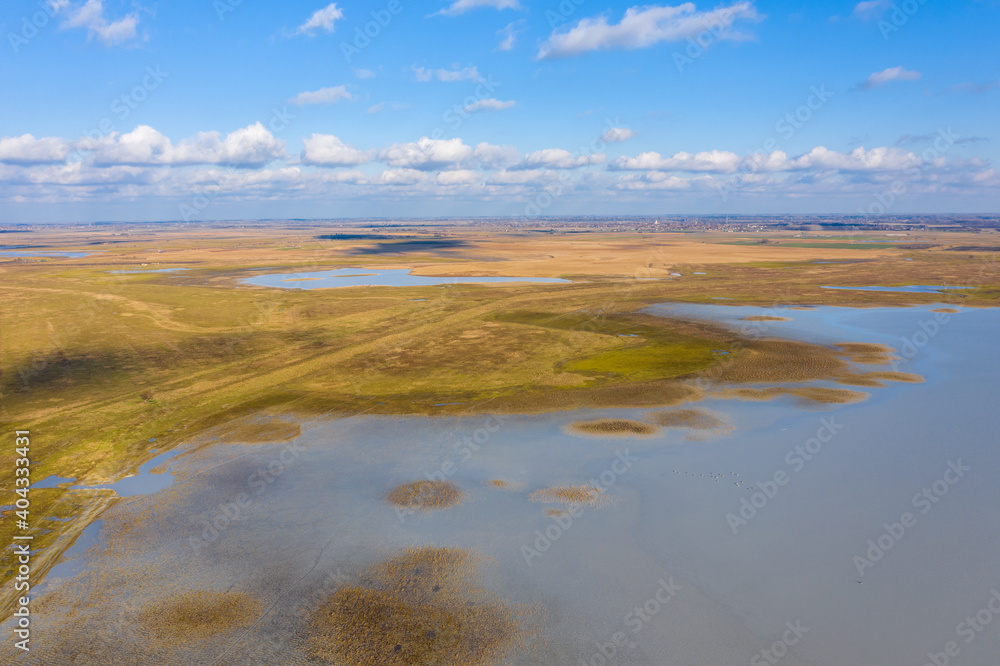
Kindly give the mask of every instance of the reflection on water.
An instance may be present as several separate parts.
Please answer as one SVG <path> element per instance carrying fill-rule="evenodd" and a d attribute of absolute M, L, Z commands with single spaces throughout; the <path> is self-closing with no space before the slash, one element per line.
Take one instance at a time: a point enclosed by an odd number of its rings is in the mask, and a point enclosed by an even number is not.
<path fill-rule="evenodd" d="M 873 389 L 867 402 L 799 408 L 790 397 L 763 403 L 709 398 L 696 405 L 732 427 L 704 430 L 688 414 L 649 435 L 574 433 L 571 424 L 612 419 L 662 423 L 662 410 L 602 409 L 529 416 L 400 417 L 364 416 L 304 423 L 296 440 L 267 445 L 216 444 L 171 463 L 178 482 L 154 494 L 129 498 L 105 514 L 98 546 L 74 586 L 90 603 L 71 618 L 72 597 L 55 589 L 32 619 L 40 635 L 61 637 L 31 655 L 41 663 L 66 663 L 66 655 L 112 655 L 122 660 L 212 663 L 227 649 L 223 663 L 301 663 L 309 652 L 309 625 L 303 620 L 345 586 L 365 588 L 364 571 L 414 546 L 458 548 L 488 557 L 477 585 L 512 604 L 535 609 L 525 648 L 505 659 L 504 664 L 747 664 L 787 633 L 789 624 L 804 629 L 778 663 L 815 665 L 923 663 L 955 635 L 955 625 L 982 608 L 996 585 L 996 553 L 1000 551 L 1000 458 L 994 438 L 1000 423 L 995 342 L 1000 310 L 967 310 L 946 317 L 929 307 L 903 308 L 782 310 L 792 321 L 745 322 L 741 317 L 775 314 L 775 310 L 714 305 L 675 305 L 650 308 L 651 313 L 710 318 L 737 326 L 760 326 L 764 334 L 826 342 L 886 343 L 899 351 L 899 371 L 923 374 L 927 382 Z M 217 640 L 176 644 L 165 653 L 130 624 L 167 590 L 214 589 L 248 594 L 267 609 L 251 629 Z M 461 489 L 464 501 L 432 512 L 391 505 L 385 498 L 396 486 L 423 480 L 445 480 Z M 962 664 L 1000 664 L 1000 628 L 987 628 L 962 649 Z M 530 501 L 534 492 L 582 486 L 600 489 L 601 503 L 554 505 Z M 908 511 L 915 520 L 870 567 L 859 573 L 856 560 Z M 913 501 L 958 461 L 970 469 L 924 510 Z"/>
<path fill-rule="evenodd" d="M 373 269 L 343 268 L 334 270 L 296 273 L 283 273 L 258 276 L 241 280 L 245 284 L 293 289 L 308 289 L 363 286 L 429 286 L 460 283 L 493 283 L 516 282 L 553 283 L 569 283 L 566 279 L 537 277 L 441 277 L 413 275 L 409 269 Z"/>

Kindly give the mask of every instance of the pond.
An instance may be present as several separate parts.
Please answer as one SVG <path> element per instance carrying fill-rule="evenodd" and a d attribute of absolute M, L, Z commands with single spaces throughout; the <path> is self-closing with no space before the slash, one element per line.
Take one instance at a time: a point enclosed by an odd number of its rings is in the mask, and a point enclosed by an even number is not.
<path fill-rule="evenodd" d="M 28 246 L 0 246 L 0 257 L 20 258 L 23 257 L 53 257 L 76 258 L 89 256 L 96 252 L 61 251 L 63 250 L 42 250 L 34 249 Z"/>
<path fill-rule="evenodd" d="M 940 293 L 949 287 L 945 286 L 919 285 L 906 285 L 904 286 L 859 286 L 855 287 L 845 286 L 823 286 L 824 289 L 849 290 L 872 291 L 912 293 Z M 951 287 L 953 289 L 962 287 Z"/>
<path fill-rule="evenodd" d="M 424 276 L 411 274 L 410 269 L 392 269 L 343 268 L 334 270 L 293 273 L 283 273 L 263 275 L 244 279 L 240 282 L 253 285 L 291 289 L 310 289 L 367 286 L 430 286 L 461 283 L 493 283 L 516 282 L 551 283 L 568 283 L 572 281 L 558 278 L 530 277 L 499 277 L 495 276 L 471 277 Z"/>

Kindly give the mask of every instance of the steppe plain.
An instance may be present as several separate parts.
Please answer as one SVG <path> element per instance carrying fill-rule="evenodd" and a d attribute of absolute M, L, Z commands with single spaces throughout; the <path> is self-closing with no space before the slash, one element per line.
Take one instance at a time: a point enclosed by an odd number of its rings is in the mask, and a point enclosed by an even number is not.
<path fill-rule="evenodd" d="M 32 430 L 32 479 L 65 478 L 57 487 L 32 490 L 37 580 L 102 512 L 120 501 L 112 490 L 71 488 L 113 483 L 165 451 L 184 446 L 189 456 L 204 442 L 274 443 L 298 435 L 298 419 L 338 419 L 361 414 L 438 416 L 536 413 L 580 408 L 689 406 L 707 394 L 757 401 L 784 394 L 812 403 L 851 403 L 888 381 L 921 381 L 919 376 L 880 369 L 895 351 L 873 345 L 821 346 L 759 335 L 775 317 L 759 315 L 739 330 L 700 320 L 656 317 L 639 311 L 657 303 L 710 303 L 795 309 L 827 304 L 860 308 L 938 304 L 948 308 L 996 307 L 1000 302 L 1000 234 L 920 230 L 890 235 L 875 232 L 655 233 L 486 229 L 455 224 L 387 227 L 223 224 L 206 228 L 155 226 L 71 228 L 3 233 L 4 246 L 82 252 L 86 257 L 0 257 L 2 420 L 6 430 Z M 406 269 L 427 277 L 505 276 L 563 278 L 566 283 L 446 283 L 436 286 L 285 289 L 248 285 L 244 279 L 272 273 L 301 273 L 340 269 Z M 379 613 L 396 604 L 408 614 L 426 593 L 394 589 L 397 573 L 381 575 L 388 588 L 340 589 L 327 605 L 336 639 L 316 655 L 362 662 L 343 605 L 361 598 Z M 516 621 L 486 600 L 473 647 L 453 638 L 464 663 L 489 663 L 515 631 Z M 640 435 L 677 421 L 715 425 L 712 416 L 683 411 L 647 425 L 629 421 L 581 424 L 586 433 Z M 467 576 L 468 557 L 458 552 L 420 550 L 401 554 L 384 566 L 405 568 L 423 557 L 449 568 L 447 580 Z M 940 285 L 942 290 L 929 293 L 825 289 L 832 286 Z M 239 616 L 261 612 L 256 600 L 235 599 L 223 604 Z M 11 612 L 11 569 L 1 575 L 3 616 Z M 174 628 L 179 636 L 203 622 L 179 615 Z M 438 640 L 421 647 L 436 660 L 450 658 Z M 15 528 L 6 509 L 0 539 L 9 544 Z M 798 384 L 829 379 L 844 388 L 823 390 Z M 13 470 L 13 451 L 4 449 L 0 463 Z M 198 617 L 224 623 L 217 607 Z M 395 664 L 389 643 L 381 662 Z"/>

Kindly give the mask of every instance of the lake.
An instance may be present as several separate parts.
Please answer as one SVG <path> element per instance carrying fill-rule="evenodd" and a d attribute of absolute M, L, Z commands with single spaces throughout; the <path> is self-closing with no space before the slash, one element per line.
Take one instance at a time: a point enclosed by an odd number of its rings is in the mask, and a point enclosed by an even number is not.
<path fill-rule="evenodd" d="M 439 277 L 414 275 L 407 269 L 387 269 L 344 268 L 334 270 L 293 273 L 284 273 L 263 275 L 241 280 L 244 284 L 292 289 L 309 289 L 366 286 L 430 286 L 460 283 L 493 283 L 516 282 L 551 283 L 568 283 L 572 281 L 556 278 L 532 277 Z"/>
<path fill-rule="evenodd" d="M 706 319 L 745 328 L 744 334 L 824 343 L 873 342 L 898 349 L 897 370 L 924 376 L 925 384 L 891 383 L 858 404 L 803 407 L 789 397 L 767 402 L 709 399 L 692 406 L 716 413 L 733 426 L 728 430 L 664 429 L 647 438 L 620 438 L 572 434 L 569 423 L 606 417 L 648 420 L 651 409 L 603 409 L 524 416 L 394 417 L 365 415 L 302 422 L 302 435 L 289 442 L 250 446 L 216 443 L 169 459 L 173 483 L 149 494 L 130 496 L 106 513 L 48 580 L 32 620 L 38 636 L 54 636 L 15 663 L 58 663 L 71 651 L 94 658 L 135 656 L 202 663 L 301 662 L 308 615 L 327 579 L 357 585 L 366 566 L 416 545 L 459 547 L 483 555 L 481 585 L 513 605 L 536 611 L 523 617 L 532 634 L 506 664 L 765 664 L 764 649 L 781 665 L 923 664 L 954 640 L 963 664 L 1000 664 L 1000 618 L 977 631 L 959 623 L 982 611 L 999 585 L 996 554 L 1000 552 L 1000 473 L 997 335 L 1000 309 L 963 309 L 956 314 L 933 313 L 938 306 L 858 309 L 831 307 L 805 309 L 666 304 L 647 309 L 651 314 Z M 253 629 L 162 651 L 133 625 L 141 609 L 170 589 L 239 589 L 259 599 L 265 611 Z M 383 499 L 396 484 L 443 477 L 462 488 L 465 500 L 450 508 L 410 515 L 396 510 Z M 589 483 L 602 487 L 607 501 L 558 520 L 527 495 L 538 489 Z M 792 321 L 744 321 L 744 316 L 785 316 Z"/>

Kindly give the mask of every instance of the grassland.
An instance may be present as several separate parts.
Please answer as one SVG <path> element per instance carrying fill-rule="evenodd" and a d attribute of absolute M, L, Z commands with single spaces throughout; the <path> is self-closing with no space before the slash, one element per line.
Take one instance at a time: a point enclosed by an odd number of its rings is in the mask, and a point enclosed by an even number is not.
<path fill-rule="evenodd" d="M 948 245 L 969 245 L 968 233 L 907 239 L 936 246 L 921 250 L 819 243 L 823 248 L 764 245 L 726 246 L 722 234 L 669 234 L 533 235 L 458 228 L 410 233 L 401 241 L 359 232 L 356 238 L 321 239 L 312 231 L 277 228 L 249 230 L 145 231 L 114 237 L 110 231 L 63 231 L 8 239 L 12 244 L 41 242 L 68 249 L 100 249 L 101 253 L 78 259 L 24 259 L 0 263 L 0 418 L 6 431 L 31 429 L 33 480 L 55 474 L 93 485 L 119 479 L 159 452 L 212 433 L 232 441 L 292 437 L 298 424 L 267 425 L 258 418 L 362 413 L 456 414 L 477 410 L 537 411 L 585 406 L 654 406 L 680 403 L 698 394 L 681 380 L 697 375 L 732 381 L 761 378 L 762 367 L 788 350 L 751 345 L 731 332 L 699 323 L 659 319 L 635 313 L 647 304 L 667 301 L 770 305 L 836 304 L 863 307 L 925 303 L 985 307 L 1000 304 L 1000 269 L 994 252 L 952 252 Z M 497 283 L 421 287 L 290 290 L 243 286 L 240 279 L 254 274 L 343 268 L 410 267 L 422 275 L 501 275 L 561 277 L 575 281 L 563 284 Z M 32 517 L 38 549 L 54 557 L 111 497 L 109 491 L 32 490 Z M 939 284 L 955 286 L 945 294 L 838 291 L 822 285 Z M 113 273 L 112 271 L 186 267 L 182 273 Z M 0 466 L 13 471 L 13 450 L 0 449 Z M 0 538 L 9 544 L 13 520 L 1 521 Z M 10 471 L 4 475 L 4 493 L 14 488 Z M 815 264 L 818 259 L 853 263 Z M 75 518 L 63 523 L 41 517 Z"/>

